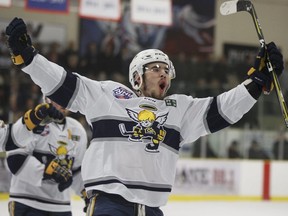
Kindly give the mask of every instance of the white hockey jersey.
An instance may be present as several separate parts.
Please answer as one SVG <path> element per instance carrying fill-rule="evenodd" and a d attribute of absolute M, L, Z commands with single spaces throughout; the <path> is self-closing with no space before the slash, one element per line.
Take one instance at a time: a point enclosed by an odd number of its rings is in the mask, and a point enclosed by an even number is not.
<path fill-rule="evenodd" d="M 176 166 L 180 147 L 186 143 L 190 143 L 207 134 L 215 132 L 236 122 L 257 102 L 249 93 L 243 84 L 214 98 L 210 97 L 200 99 L 184 95 L 171 95 L 162 100 L 158 100 L 147 97 L 139 97 L 124 85 L 110 81 L 97 82 L 74 73 L 68 73 L 61 67 L 55 64 L 38 54 L 30 64 L 22 70 L 30 75 L 33 81 L 42 88 L 43 93 L 58 103 L 74 112 L 78 111 L 84 114 L 93 131 L 93 138 L 82 163 L 82 174 L 86 190 L 99 190 L 120 195 L 129 201 L 155 207 L 165 205 L 172 188 L 175 176 Z"/>
<path fill-rule="evenodd" d="M 62 192 L 58 191 L 58 183 L 51 179 L 43 179 L 45 164 L 51 160 L 57 158 L 62 163 L 67 163 L 67 167 L 71 169 L 73 177 L 72 189 L 79 195 L 84 186 L 81 174 L 81 165 L 84 154 L 87 148 L 87 135 L 83 126 L 77 121 L 69 117 L 65 117 L 65 124 L 50 123 L 37 131 L 28 131 L 23 123 L 21 118 L 12 125 L 10 133 L 7 140 L 4 145 L 4 149 L 6 150 L 8 167 L 13 174 L 9 193 L 10 199 L 41 210 L 55 212 L 71 211 L 70 201 L 71 197 L 69 187 Z"/>
<path fill-rule="evenodd" d="M 8 139 L 9 134 L 11 125 L 7 124 L 6 124 L 2 127 L 0 127 L 0 152 L 5 152 L 5 145 Z"/>

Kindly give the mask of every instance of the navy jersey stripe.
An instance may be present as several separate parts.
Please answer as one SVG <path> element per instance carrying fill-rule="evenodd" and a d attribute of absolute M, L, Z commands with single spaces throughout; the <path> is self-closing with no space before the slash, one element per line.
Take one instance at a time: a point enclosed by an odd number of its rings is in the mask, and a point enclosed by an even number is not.
<path fill-rule="evenodd" d="M 51 161 L 51 160 L 55 159 L 55 156 L 51 153 L 45 153 L 34 151 L 33 150 L 33 155 L 36 159 L 42 163 L 46 163 Z"/>
<path fill-rule="evenodd" d="M 99 120 L 92 123 L 92 138 L 102 138 L 119 137 L 123 137 L 119 129 L 119 125 L 120 123 L 124 123 L 126 127 L 127 130 L 130 131 L 134 128 L 132 127 L 136 124 L 134 122 L 126 121 L 121 121 L 109 119 L 105 120 Z"/>
<path fill-rule="evenodd" d="M 49 204 L 60 205 L 65 205 L 69 206 L 70 204 L 70 202 L 64 202 L 58 203 L 60 202 L 54 202 L 46 200 L 38 199 L 40 198 L 31 197 L 23 195 L 16 195 L 10 194 L 10 197 L 13 198 L 24 199 L 37 201 L 43 203 Z"/>
<path fill-rule="evenodd" d="M 212 133 L 213 133 L 222 129 L 226 127 L 232 125 L 224 119 L 221 115 L 218 108 L 217 101 L 217 97 L 214 97 L 207 114 L 207 116 L 206 118 L 209 129 L 211 132 Z"/>
<path fill-rule="evenodd" d="M 114 120 L 110 119 L 106 119 L 104 120 L 99 120 L 92 123 L 92 128 L 93 126 L 92 133 L 92 139 L 97 138 L 115 138 L 120 137 L 118 138 L 128 137 L 123 135 L 120 131 L 119 126 L 120 124 L 124 124 L 127 131 L 128 132 L 129 132 L 133 131 L 133 127 L 138 123 L 136 123 L 132 121 Z M 179 151 L 180 139 L 180 132 L 174 129 L 170 128 L 164 127 L 165 132 L 166 130 L 166 135 L 163 141 L 165 144 L 169 146 L 178 151 Z"/>
<path fill-rule="evenodd" d="M 163 142 L 167 145 L 178 151 L 179 151 L 180 147 L 180 132 L 174 129 L 169 128 L 165 127 L 164 128 L 166 131 L 166 135 Z"/>
<path fill-rule="evenodd" d="M 10 170 L 13 174 L 16 174 L 21 167 L 22 167 L 25 162 L 26 158 L 27 160 L 28 155 L 16 154 L 14 155 L 12 155 L 7 158 L 7 163 Z M 54 159 L 55 157 L 54 155 L 50 154 L 37 153 L 34 150 L 33 155 L 36 159 L 42 163 L 46 163 Z M 44 162 L 43 159 L 45 158 L 46 158 Z"/>
<path fill-rule="evenodd" d="M 108 180 L 103 180 L 95 182 L 91 182 L 84 185 L 86 189 L 86 187 L 88 187 L 100 185 L 107 184 L 118 183 L 122 184 L 126 187 L 132 189 L 139 189 L 151 191 L 158 192 L 171 192 L 171 188 L 166 188 L 154 187 L 141 185 L 129 184 L 123 182 L 117 179 L 110 179 Z"/>
<path fill-rule="evenodd" d="M 10 171 L 15 175 L 19 170 L 25 162 L 26 158 L 27 160 L 28 155 L 15 154 L 17 155 L 12 155 L 7 158 L 7 164 L 9 168 Z"/>
<path fill-rule="evenodd" d="M 66 108 L 68 105 L 70 101 L 73 96 L 76 89 L 77 81 L 77 77 L 76 75 L 69 72 L 67 72 L 66 75 L 65 79 L 63 83 L 56 91 L 49 95 L 47 95 L 51 100 Z"/>
<path fill-rule="evenodd" d="M 13 150 L 19 148 L 15 143 L 13 140 L 11 130 L 12 132 L 12 129 L 13 125 L 11 124 L 9 124 L 8 137 L 5 147 L 5 151 L 8 151 Z"/>

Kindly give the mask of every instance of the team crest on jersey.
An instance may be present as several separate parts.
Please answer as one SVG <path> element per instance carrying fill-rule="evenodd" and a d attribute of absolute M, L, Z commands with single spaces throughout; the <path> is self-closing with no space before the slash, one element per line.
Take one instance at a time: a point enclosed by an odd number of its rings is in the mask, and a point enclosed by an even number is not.
<path fill-rule="evenodd" d="M 156 116 L 154 112 L 149 109 L 144 109 L 138 112 L 134 111 L 130 109 L 126 108 L 127 114 L 133 121 L 137 123 L 133 128 L 132 131 L 127 131 L 124 123 L 119 124 L 120 133 L 124 136 L 128 136 L 129 141 L 138 142 L 142 142 L 147 143 L 145 150 L 148 152 L 156 153 L 159 152 L 159 146 L 164 139 L 166 134 L 166 132 L 163 126 L 167 119 L 168 113 L 158 116 Z"/>
<path fill-rule="evenodd" d="M 58 139 L 56 144 L 53 145 L 49 143 L 49 148 L 51 152 L 55 157 L 54 161 L 61 165 L 61 166 L 71 170 L 73 164 L 74 158 L 75 143 L 71 140 L 71 133 L 68 128 L 68 136 L 69 137 L 60 135 Z"/>
<path fill-rule="evenodd" d="M 133 94 L 134 93 L 122 87 L 119 87 L 113 90 L 113 96 L 119 99 L 130 99 L 132 96 Z"/>

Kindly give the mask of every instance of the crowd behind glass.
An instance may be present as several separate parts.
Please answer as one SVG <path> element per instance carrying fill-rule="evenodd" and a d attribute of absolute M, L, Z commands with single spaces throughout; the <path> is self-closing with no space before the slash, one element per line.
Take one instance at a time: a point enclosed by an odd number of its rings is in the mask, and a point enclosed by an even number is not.
<path fill-rule="evenodd" d="M 177 75 L 176 79 L 172 81 L 172 86 L 169 93 L 183 93 L 197 97 L 215 96 L 222 92 L 230 89 L 243 81 L 245 77 L 245 72 L 253 65 L 254 59 L 247 58 L 246 62 L 239 64 L 231 63 L 223 56 L 217 59 L 210 56 L 203 58 L 197 55 L 188 55 L 182 52 L 170 56 L 176 69 Z M 99 44 L 92 42 L 88 45 L 85 53 L 81 56 L 72 41 L 65 47 L 61 44 L 56 43 L 46 44 L 38 43 L 34 44 L 40 52 L 50 60 L 64 67 L 67 71 L 76 72 L 82 75 L 98 80 L 102 80 L 111 79 L 128 85 L 128 70 L 129 64 L 135 53 L 130 53 L 124 46 L 117 53 L 112 40 L 104 42 L 106 44 Z M 0 118 L 6 122 L 13 122 L 23 115 L 24 111 L 32 108 L 42 100 L 42 96 L 39 87 L 32 83 L 32 82 L 25 73 L 21 73 L 18 68 L 11 65 L 10 55 L 5 43 L 4 35 L 2 32 L 0 42 Z M 281 130 L 281 126 L 275 129 L 275 135 L 273 143 L 268 144 L 269 148 L 257 139 L 251 139 L 247 149 L 241 151 L 241 141 L 236 139 L 231 141 L 227 147 L 225 154 L 217 153 L 217 148 L 213 147 L 213 142 L 199 140 L 192 144 L 192 148 L 183 148 L 186 155 L 197 158 L 198 157 L 218 158 L 225 157 L 239 159 L 247 158 L 252 159 L 288 159 L 288 142 L 286 139 L 286 133 Z M 239 122 L 231 127 L 243 130 L 244 127 L 265 132 L 260 120 L 267 118 L 281 119 L 281 114 L 277 103 L 276 96 L 266 97 L 259 103 Z M 82 115 L 71 113 L 72 116 L 80 120 L 87 130 L 90 136 L 90 130 Z"/>

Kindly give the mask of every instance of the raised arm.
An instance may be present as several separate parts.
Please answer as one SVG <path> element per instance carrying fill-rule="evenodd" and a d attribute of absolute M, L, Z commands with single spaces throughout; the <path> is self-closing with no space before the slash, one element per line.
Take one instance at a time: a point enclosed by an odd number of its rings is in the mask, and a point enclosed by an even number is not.
<path fill-rule="evenodd" d="M 6 28 L 7 42 L 9 46 L 12 62 L 19 67 L 30 76 L 33 82 L 40 87 L 44 95 L 63 107 L 68 109 L 73 112 L 79 111 L 83 114 L 86 114 L 86 109 L 92 101 L 95 102 L 102 94 L 102 90 L 101 83 L 79 75 L 80 74 L 67 72 L 64 68 L 48 60 L 37 51 L 33 46 L 30 37 L 27 32 L 27 27 L 23 20 L 19 18 L 14 18 Z M 87 98 L 91 98 L 88 102 Z"/>

